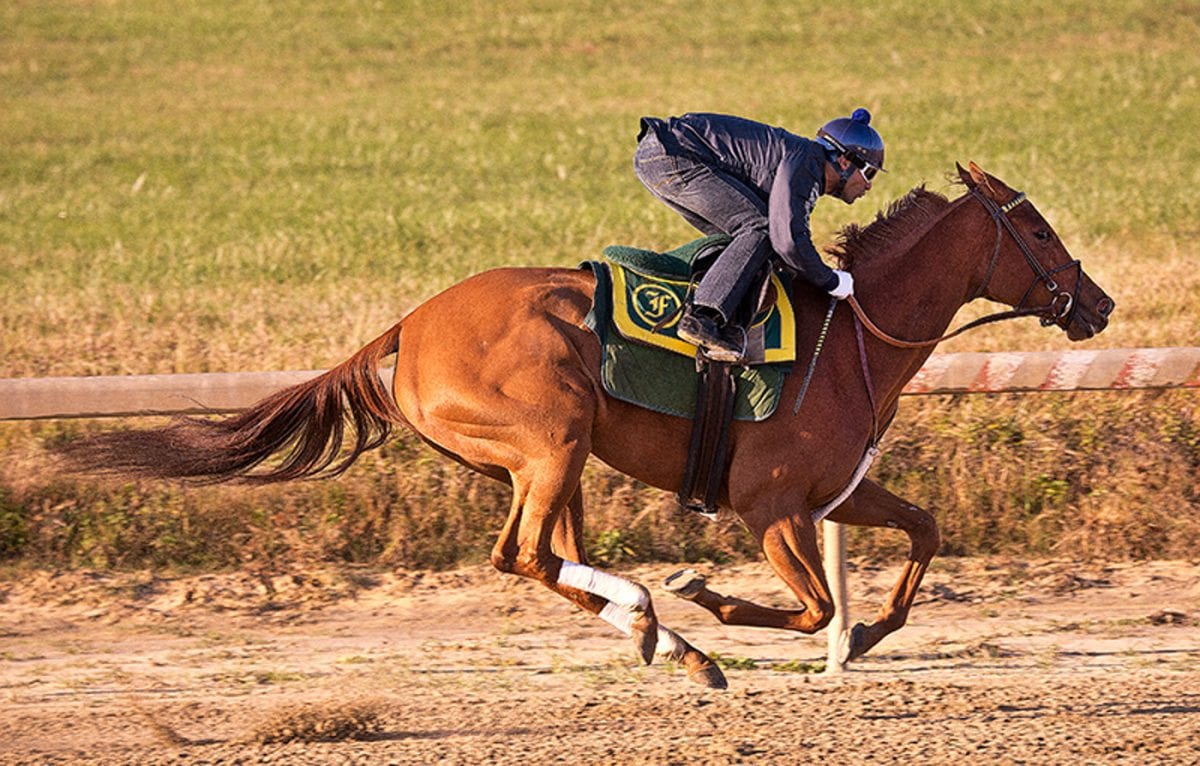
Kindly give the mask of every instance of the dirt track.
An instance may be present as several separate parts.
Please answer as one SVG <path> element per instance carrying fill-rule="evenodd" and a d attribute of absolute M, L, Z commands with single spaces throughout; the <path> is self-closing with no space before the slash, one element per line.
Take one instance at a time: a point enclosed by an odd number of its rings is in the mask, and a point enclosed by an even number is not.
<path fill-rule="evenodd" d="M 301 571 L 271 578 L 231 575 L 176 579 L 38 573 L 0 586 L 0 763 L 781 763 L 827 759 L 851 762 L 998 763 L 1200 763 L 1200 564 L 1156 563 L 1078 568 L 1068 562 L 940 561 L 928 577 L 910 624 L 839 678 L 810 672 L 824 660 L 824 638 L 721 626 L 700 609 L 659 592 L 656 584 L 675 567 L 644 567 L 629 573 L 654 589 L 661 620 L 704 650 L 722 655 L 731 689 L 721 692 L 701 689 L 669 666 L 637 667 L 623 637 L 544 590 L 484 568 L 437 574 Z M 789 602 L 763 564 L 708 570 L 715 590 L 782 606 Z M 853 613 L 858 619 L 874 613 L 897 571 L 859 564 L 851 579 Z M 266 744 L 315 721 L 346 724 L 349 705 L 365 723 L 366 739 Z"/>

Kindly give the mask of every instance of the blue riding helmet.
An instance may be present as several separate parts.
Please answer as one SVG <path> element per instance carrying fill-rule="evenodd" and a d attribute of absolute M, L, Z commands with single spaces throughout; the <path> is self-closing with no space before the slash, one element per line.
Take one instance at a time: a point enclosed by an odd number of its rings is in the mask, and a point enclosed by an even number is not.
<path fill-rule="evenodd" d="M 870 126 L 871 114 L 866 108 L 857 108 L 850 117 L 842 117 L 831 120 L 818 130 L 817 135 L 819 139 L 823 139 L 832 149 L 840 154 L 845 154 L 852 163 L 859 167 L 870 166 L 883 171 L 884 155 L 884 143 L 878 132 Z"/>

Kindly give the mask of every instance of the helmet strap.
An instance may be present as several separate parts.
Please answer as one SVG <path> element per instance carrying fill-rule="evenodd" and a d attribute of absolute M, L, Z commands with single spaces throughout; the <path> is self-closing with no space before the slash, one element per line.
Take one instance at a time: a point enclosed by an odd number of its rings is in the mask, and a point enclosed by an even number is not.
<path fill-rule="evenodd" d="M 849 179 L 857 169 L 852 163 L 847 162 L 847 167 L 843 168 L 839 167 L 836 161 L 836 157 L 829 160 L 837 168 L 838 176 L 838 181 L 829 192 L 830 195 L 840 198 Z M 838 157 L 844 157 L 844 154 L 839 154 Z"/>

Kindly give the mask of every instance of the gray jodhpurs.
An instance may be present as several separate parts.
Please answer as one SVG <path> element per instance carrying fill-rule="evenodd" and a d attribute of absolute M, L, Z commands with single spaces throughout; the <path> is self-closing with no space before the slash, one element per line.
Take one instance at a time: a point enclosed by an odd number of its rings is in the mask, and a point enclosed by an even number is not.
<path fill-rule="evenodd" d="M 721 233 L 730 235 L 733 239 L 704 275 L 696 288 L 692 303 L 717 311 L 726 322 L 734 316 L 740 302 L 773 254 L 769 236 L 767 203 L 751 188 L 736 178 L 691 157 L 667 155 L 654 131 L 647 131 L 640 141 L 634 159 L 635 174 L 652 194 L 678 213 L 693 226 L 706 235 Z"/>

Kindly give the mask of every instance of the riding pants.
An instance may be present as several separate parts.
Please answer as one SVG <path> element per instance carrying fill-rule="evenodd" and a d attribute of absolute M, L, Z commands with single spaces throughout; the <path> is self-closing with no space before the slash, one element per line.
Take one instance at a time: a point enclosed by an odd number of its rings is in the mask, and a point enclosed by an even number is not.
<path fill-rule="evenodd" d="M 696 288 L 693 304 L 715 310 L 726 322 L 734 316 L 739 304 L 773 254 L 769 236 L 767 203 L 750 188 L 735 177 L 703 162 L 700 158 L 667 154 L 654 131 L 647 131 L 639 142 L 634 161 L 635 174 L 652 194 L 706 235 L 724 233 L 732 236 L 732 240 L 704 275 Z"/>

